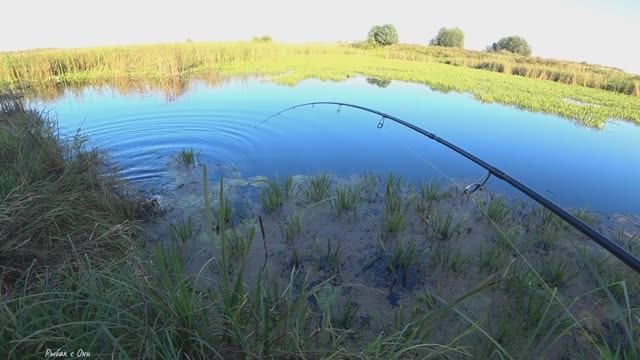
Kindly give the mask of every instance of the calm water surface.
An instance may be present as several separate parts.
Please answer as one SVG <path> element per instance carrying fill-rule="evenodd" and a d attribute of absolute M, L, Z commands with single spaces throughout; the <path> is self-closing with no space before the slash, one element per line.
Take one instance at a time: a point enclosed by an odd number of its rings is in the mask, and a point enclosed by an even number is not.
<path fill-rule="evenodd" d="M 426 180 L 431 177 L 463 183 L 483 175 L 483 170 L 444 147 L 387 120 L 381 130 L 377 128 L 379 117 L 354 109 L 320 106 L 296 109 L 257 126 L 266 117 L 282 109 L 298 103 L 313 101 L 337 101 L 358 104 L 395 115 L 433 132 L 486 160 L 567 208 L 588 208 L 604 212 L 640 213 L 640 163 L 638 159 L 640 127 L 624 122 L 612 121 L 601 131 L 592 130 L 554 116 L 527 112 L 501 105 L 479 103 L 466 94 L 435 92 L 422 85 L 394 82 L 383 88 L 369 83 L 362 77 L 338 83 L 307 80 L 291 88 L 259 80 L 236 80 L 217 86 L 197 82 L 182 96 L 169 100 L 160 92 L 129 94 L 103 88 L 87 88 L 78 93 L 67 92 L 57 100 L 43 104 L 57 115 L 61 131 L 69 133 L 79 128 L 90 137 L 91 144 L 107 150 L 126 178 L 151 191 L 170 191 L 168 177 L 171 158 L 180 148 L 191 147 L 200 152 L 199 159 L 208 164 L 232 165 L 245 176 L 312 173 L 320 169 L 343 175 L 372 171 L 382 174 L 392 171 L 414 181 Z M 513 191 L 494 178 L 489 185 L 508 193 Z"/>

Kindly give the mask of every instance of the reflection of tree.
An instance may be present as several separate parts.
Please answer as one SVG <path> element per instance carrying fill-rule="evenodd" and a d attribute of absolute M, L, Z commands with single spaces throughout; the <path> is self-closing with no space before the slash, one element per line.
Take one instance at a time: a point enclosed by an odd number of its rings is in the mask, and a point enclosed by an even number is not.
<path fill-rule="evenodd" d="M 386 88 L 391 82 L 391 80 L 374 78 L 367 78 L 366 81 L 370 84 L 383 88 Z"/>

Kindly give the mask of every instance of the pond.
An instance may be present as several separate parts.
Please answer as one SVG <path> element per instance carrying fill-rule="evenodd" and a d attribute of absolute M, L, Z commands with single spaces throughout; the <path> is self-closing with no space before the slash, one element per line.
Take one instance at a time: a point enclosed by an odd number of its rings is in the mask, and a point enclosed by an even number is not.
<path fill-rule="evenodd" d="M 433 178 L 465 184 L 484 175 L 482 169 L 442 146 L 389 121 L 380 130 L 376 126 L 380 119 L 374 115 L 354 109 L 325 106 L 299 108 L 262 123 L 265 118 L 286 107 L 310 101 L 339 101 L 373 108 L 399 117 L 437 134 L 501 169 L 566 208 L 584 208 L 604 213 L 640 214 L 640 193 L 636 187 L 640 180 L 640 162 L 635 159 L 640 138 L 640 127 L 627 122 L 611 121 L 601 130 L 586 128 L 566 119 L 495 104 L 479 103 L 466 94 L 436 92 L 422 85 L 357 78 L 338 83 L 307 79 L 295 86 L 281 86 L 256 78 L 244 78 L 213 84 L 195 81 L 179 96 L 170 96 L 160 90 L 127 92 L 103 86 L 64 91 L 62 95 L 53 100 L 35 102 L 51 110 L 57 117 L 61 131 L 71 133 L 79 129 L 89 137 L 91 144 L 108 151 L 124 177 L 151 193 L 172 192 L 171 159 L 181 148 L 194 148 L 201 163 L 229 165 L 245 177 L 308 174 L 324 169 L 343 177 L 370 171 L 381 174 L 393 172 L 415 182 Z M 507 193 L 514 193 L 507 185 L 493 178 L 488 185 Z"/>
<path fill-rule="evenodd" d="M 606 254 L 605 250 L 495 178 L 470 196 L 460 190 L 485 174 L 482 169 L 443 146 L 393 122 L 353 108 L 324 105 L 297 108 L 264 121 L 273 114 L 292 105 L 315 101 L 338 101 L 373 108 L 414 123 L 462 147 L 551 198 L 637 256 L 640 252 L 639 192 L 633 190 L 640 173 L 633 149 L 640 139 L 640 128 L 624 122 L 612 122 L 598 131 L 579 126 L 569 120 L 476 101 L 466 94 L 435 92 L 421 85 L 357 78 L 338 83 L 307 80 L 291 88 L 252 78 L 210 83 L 200 80 L 175 89 L 96 87 L 64 89 L 57 99 L 39 102 L 57 115 L 61 132 L 71 135 L 80 128 L 92 144 L 109 152 L 120 173 L 145 193 L 150 216 L 143 226 L 145 244 L 154 244 L 155 262 L 164 247 L 172 260 L 206 294 L 239 294 L 238 299 L 264 299 L 264 304 L 293 304 L 308 317 L 302 323 L 325 324 L 337 334 L 344 331 L 349 341 L 372 341 L 384 333 L 395 343 L 400 329 L 413 326 L 432 335 L 434 343 L 446 343 L 480 323 L 486 324 L 489 333 L 509 345 L 514 358 L 540 355 L 548 346 L 558 359 L 582 351 L 576 320 L 587 313 L 611 333 L 610 347 L 624 335 L 606 296 L 623 299 L 634 309 L 640 300 L 640 282 L 632 270 Z M 474 331 L 467 344 L 481 344 L 473 353 L 486 359 L 496 349 L 482 334 Z M 194 148 L 199 166 L 179 162 L 176 156 L 183 148 Z M 599 291 L 602 278 L 610 285 L 612 296 Z M 458 305 L 432 318 L 444 303 Z M 292 306 L 273 318 L 295 313 Z M 280 305 L 264 305 L 279 312 Z M 563 299 L 574 299 L 568 308 Z"/>

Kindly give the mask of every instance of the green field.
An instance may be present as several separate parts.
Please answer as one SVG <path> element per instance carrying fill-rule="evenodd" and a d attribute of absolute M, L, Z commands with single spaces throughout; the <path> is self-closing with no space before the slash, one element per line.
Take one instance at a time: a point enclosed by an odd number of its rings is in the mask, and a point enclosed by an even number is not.
<path fill-rule="evenodd" d="M 167 87 L 170 93 L 178 96 L 191 78 L 214 78 L 244 75 L 262 75 L 284 84 L 293 84 L 308 78 L 337 81 L 357 75 L 389 80 L 400 80 L 424 84 L 441 91 L 468 92 L 481 101 L 511 105 L 528 110 L 558 115 L 595 128 L 601 128 L 608 119 L 622 119 L 640 124 L 640 76 L 607 67 L 571 62 L 430 46 L 410 45 L 397 45 L 386 47 L 376 47 L 348 44 L 324 45 L 320 44 L 298 45 L 252 42 L 239 43 L 197 43 L 60 50 L 40 50 L 6 53 L 0 53 L 0 89 L 52 98 L 65 86 L 81 86 L 89 84 L 112 84 L 127 90 L 140 90 L 146 83 L 159 88 Z"/>

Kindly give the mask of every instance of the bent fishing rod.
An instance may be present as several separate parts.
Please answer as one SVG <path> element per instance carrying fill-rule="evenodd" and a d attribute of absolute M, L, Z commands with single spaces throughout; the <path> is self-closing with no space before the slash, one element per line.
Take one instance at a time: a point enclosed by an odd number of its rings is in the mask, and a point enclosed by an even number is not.
<path fill-rule="evenodd" d="M 445 146 L 485 169 L 487 173 L 479 180 L 465 188 L 464 193 L 472 193 L 485 184 L 491 175 L 509 184 L 528 196 L 568 223 L 581 233 L 589 238 L 637 272 L 640 273 L 640 260 L 610 239 L 558 205 L 504 172 L 472 154 L 435 134 L 406 121 L 386 113 L 362 106 L 347 103 L 322 101 L 324 102 L 312 102 L 300 104 L 284 109 L 270 116 L 259 123 L 256 127 L 281 114 L 298 108 L 319 105 L 331 105 L 338 106 L 338 113 L 343 106 L 356 109 L 375 114 L 381 117 L 377 127 L 382 129 L 385 119 L 393 121 Z"/>

